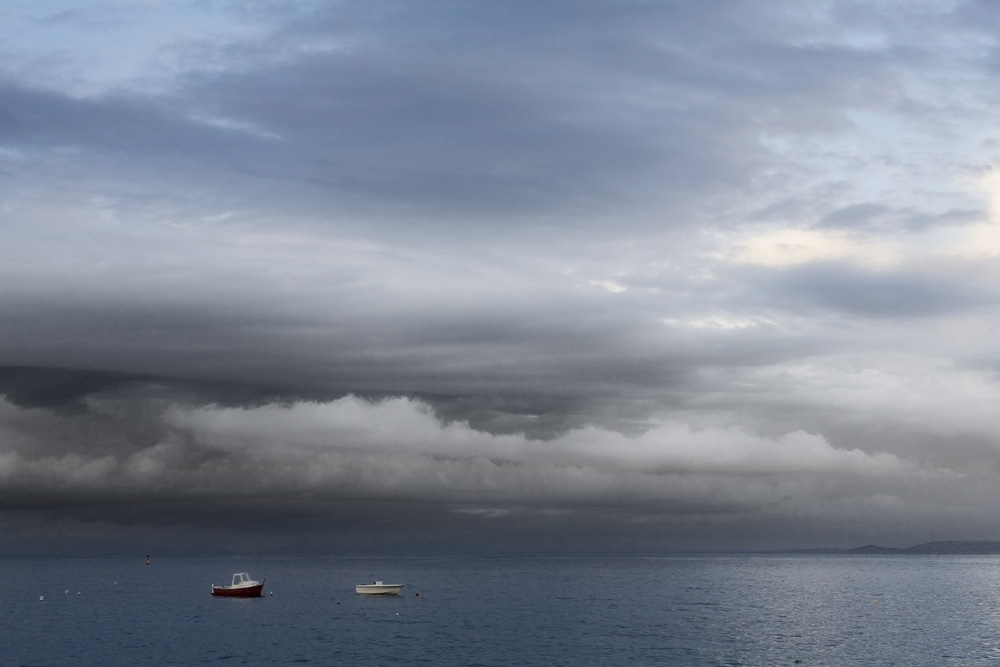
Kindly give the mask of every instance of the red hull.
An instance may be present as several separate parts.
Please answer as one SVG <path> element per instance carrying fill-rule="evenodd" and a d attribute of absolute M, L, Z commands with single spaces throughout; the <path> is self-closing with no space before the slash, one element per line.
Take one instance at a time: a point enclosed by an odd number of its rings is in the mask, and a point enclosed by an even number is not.
<path fill-rule="evenodd" d="M 212 596 L 239 597 L 261 597 L 264 585 L 263 581 L 261 584 L 253 586 L 234 588 L 219 586 L 212 586 Z"/>

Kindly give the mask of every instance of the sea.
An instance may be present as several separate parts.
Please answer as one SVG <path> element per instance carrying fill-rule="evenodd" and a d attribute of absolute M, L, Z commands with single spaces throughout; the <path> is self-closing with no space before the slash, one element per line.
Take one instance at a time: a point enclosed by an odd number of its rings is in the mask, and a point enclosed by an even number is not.
<path fill-rule="evenodd" d="M 627 557 L 339 557 L 153 558 L 148 566 L 143 553 L 135 558 L 0 560 L 0 666 L 311 665 L 567 665 L 678 665 L 931 666 L 1000 664 L 1000 556 L 826 555 L 707 555 Z M 261 599 L 212 598 L 210 584 L 228 584 L 237 570 L 267 581 Z M 375 580 L 406 584 L 398 597 L 357 596 L 353 586 Z"/>

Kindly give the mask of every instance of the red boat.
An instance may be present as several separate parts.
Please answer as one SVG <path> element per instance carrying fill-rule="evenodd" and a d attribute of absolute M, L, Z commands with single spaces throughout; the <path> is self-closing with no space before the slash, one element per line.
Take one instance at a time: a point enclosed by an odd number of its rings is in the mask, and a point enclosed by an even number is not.
<path fill-rule="evenodd" d="M 217 596 L 240 597 L 260 597 L 266 580 L 258 582 L 251 579 L 247 573 L 233 573 L 232 585 L 224 586 L 212 585 L 212 595 Z"/>

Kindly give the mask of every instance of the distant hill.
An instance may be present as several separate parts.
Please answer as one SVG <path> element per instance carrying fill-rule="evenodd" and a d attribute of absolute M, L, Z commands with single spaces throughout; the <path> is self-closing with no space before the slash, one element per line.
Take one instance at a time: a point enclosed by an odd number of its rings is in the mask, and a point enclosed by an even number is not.
<path fill-rule="evenodd" d="M 870 545 L 847 550 L 847 553 L 858 554 L 928 554 L 951 555 L 981 555 L 1000 554 L 1000 542 L 994 541 L 933 541 L 905 548 L 885 547 Z"/>
<path fill-rule="evenodd" d="M 883 547 L 872 544 L 864 546 L 845 550 L 844 553 L 857 554 L 889 554 L 904 553 L 906 549 L 893 547 Z"/>
<path fill-rule="evenodd" d="M 1000 541 L 933 541 L 909 547 L 884 547 L 872 544 L 850 549 L 820 548 L 792 550 L 784 553 L 807 554 L 875 554 L 928 555 L 1000 555 Z"/>

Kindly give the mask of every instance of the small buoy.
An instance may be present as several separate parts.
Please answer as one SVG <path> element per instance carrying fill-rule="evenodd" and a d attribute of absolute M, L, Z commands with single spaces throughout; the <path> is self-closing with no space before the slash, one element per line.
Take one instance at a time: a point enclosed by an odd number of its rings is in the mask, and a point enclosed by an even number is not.
<path fill-rule="evenodd" d="M 67 588 L 65 591 L 65 594 L 69 594 L 70 591 Z"/>
<path fill-rule="evenodd" d="M 420 595 L 419 591 L 418 593 L 417 591 L 415 594 L 416 597 L 419 597 Z"/>
<path fill-rule="evenodd" d="M 81 594 L 82 593 L 78 591 L 77 595 L 80 596 Z"/>
<path fill-rule="evenodd" d="M 39 596 L 39 600 L 40 602 L 44 601 L 44 596 Z"/>
<path fill-rule="evenodd" d="M 872 602 L 873 605 L 878 605 L 879 603 L 880 602 L 876 599 L 875 598 Z"/>
<path fill-rule="evenodd" d="M 270 595 L 273 596 L 273 591 L 272 592 L 271 590 Z"/>

